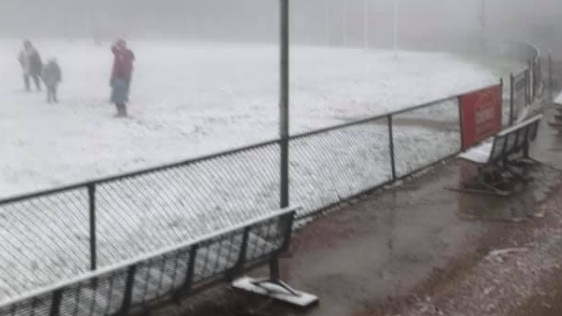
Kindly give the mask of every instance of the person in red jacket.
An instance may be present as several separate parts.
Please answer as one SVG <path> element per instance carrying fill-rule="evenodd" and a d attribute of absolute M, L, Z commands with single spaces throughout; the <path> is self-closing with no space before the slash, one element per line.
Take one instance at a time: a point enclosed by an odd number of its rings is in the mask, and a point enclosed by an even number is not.
<path fill-rule="evenodd" d="M 114 62 L 111 77 L 111 84 L 112 90 L 111 101 L 117 106 L 117 116 L 122 117 L 127 115 L 126 103 L 129 101 L 129 93 L 133 69 L 133 63 L 135 59 L 134 53 L 129 49 L 127 47 L 126 41 L 120 38 L 112 47 L 112 52 L 114 56 Z"/>

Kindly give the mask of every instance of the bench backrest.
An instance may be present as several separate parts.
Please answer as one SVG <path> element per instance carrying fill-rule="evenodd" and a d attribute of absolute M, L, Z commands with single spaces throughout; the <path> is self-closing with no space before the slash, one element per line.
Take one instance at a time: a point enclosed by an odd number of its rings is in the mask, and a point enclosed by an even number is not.
<path fill-rule="evenodd" d="M 297 208 L 288 208 L 275 213 L 185 244 L 173 247 L 112 267 L 99 270 L 69 281 L 25 295 L 19 298 L 0 303 L 0 315 L 16 315 L 20 316 L 43 315 L 113 315 L 127 312 L 132 308 L 144 306 L 155 302 L 167 300 L 180 294 L 187 296 L 217 282 L 226 281 L 242 273 L 247 269 L 266 262 L 287 248 L 291 238 L 294 216 Z"/>
<path fill-rule="evenodd" d="M 543 116 L 541 115 L 537 115 L 501 132 L 494 137 L 492 152 L 490 157 L 490 161 L 495 161 L 503 159 L 512 154 L 520 152 L 528 147 L 530 143 L 537 138 L 539 124 Z"/>

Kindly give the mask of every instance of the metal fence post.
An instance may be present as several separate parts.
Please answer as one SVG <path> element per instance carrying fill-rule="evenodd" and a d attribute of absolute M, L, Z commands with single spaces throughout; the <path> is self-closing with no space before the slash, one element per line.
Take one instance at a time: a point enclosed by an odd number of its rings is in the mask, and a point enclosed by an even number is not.
<path fill-rule="evenodd" d="M 193 283 L 193 279 L 195 270 L 195 266 L 196 262 L 197 254 L 199 248 L 199 244 L 196 244 L 191 247 L 189 254 L 189 260 L 183 287 L 183 292 L 187 292 L 191 291 Z"/>
<path fill-rule="evenodd" d="M 284 208 L 289 206 L 289 123 L 289 0 L 280 0 L 280 135 L 281 139 L 280 144 L 280 201 L 280 207 Z"/>
<path fill-rule="evenodd" d="M 459 121 L 460 137 L 460 147 L 461 147 L 459 152 L 461 152 L 465 149 L 464 142 L 465 138 L 464 133 L 463 114 L 463 109 L 461 101 L 461 96 L 459 96 L 457 97 L 458 103 Z"/>
<path fill-rule="evenodd" d="M 528 68 L 525 72 L 525 106 L 528 106 L 530 103 L 530 89 L 529 87 L 530 83 L 530 79 L 529 70 Z"/>
<path fill-rule="evenodd" d="M 270 281 L 276 282 L 280 280 L 280 273 L 279 260 L 279 256 L 278 252 L 273 253 L 269 261 L 270 279 Z"/>
<path fill-rule="evenodd" d="M 513 74 L 510 74 L 510 95 L 509 114 L 509 126 L 512 126 L 514 123 L 514 105 L 515 99 L 514 101 L 515 95 L 515 79 Z"/>
<path fill-rule="evenodd" d="M 529 104 L 532 104 L 534 101 L 534 93 L 533 89 L 534 85 L 534 74 L 533 69 L 534 61 L 533 59 L 529 59 L 528 63 L 529 75 Z"/>
<path fill-rule="evenodd" d="M 124 315 L 127 314 L 131 307 L 132 299 L 132 295 L 134 284 L 137 267 L 136 263 L 135 265 L 130 266 L 127 270 L 127 273 L 126 280 L 123 297 L 123 301 L 120 313 Z"/>
<path fill-rule="evenodd" d="M 392 115 L 388 115 L 387 117 L 389 136 L 389 146 L 391 163 L 392 177 L 393 182 L 396 181 L 397 177 L 396 173 L 395 156 L 393 130 L 393 120 Z"/>
<path fill-rule="evenodd" d="M 232 279 L 238 274 L 242 272 L 246 260 L 247 254 L 247 249 L 249 237 L 250 229 L 250 227 L 246 227 L 243 232 L 243 235 L 239 252 L 239 256 L 237 261 L 235 265 L 228 276 L 228 278 Z"/>
<path fill-rule="evenodd" d="M 534 90 L 535 90 L 534 94 L 535 96 L 535 100 L 540 94 L 540 88 L 542 80 L 541 73 L 541 62 L 540 58 L 537 58 L 535 64 L 534 70 L 535 74 L 535 82 L 534 86 L 535 86 Z"/>
<path fill-rule="evenodd" d="M 553 101 L 554 99 L 554 89 L 553 78 L 552 59 L 552 55 L 550 52 L 548 56 L 548 60 L 549 84 L 549 92 L 550 100 Z"/>
<path fill-rule="evenodd" d="M 63 289 L 59 289 L 54 292 L 52 297 L 50 311 L 49 315 L 52 316 L 59 316 L 60 314 L 60 307 L 62 300 Z"/>
<path fill-rule="evenodd" d="M 293 227 L 295 215 L 296 212 L 292 212 L 292 213 L 285 215 L 280 219 L 282 231 L 282 236 L 283 234 L 284 239 L 283 243 L 280 249 L 280 251 L 284 251 L 288 250 L 291 242 L 292 236 Z"/>
<path fill-rule="evenodd" d="M 94 183 L 88 185 L 89 209 L 89 217 L 90 221 L 89 225 L 90 233 L 90 269 L 93 271 L 97 269 L 97 247 L 96 224 L 96 187 Z"/>

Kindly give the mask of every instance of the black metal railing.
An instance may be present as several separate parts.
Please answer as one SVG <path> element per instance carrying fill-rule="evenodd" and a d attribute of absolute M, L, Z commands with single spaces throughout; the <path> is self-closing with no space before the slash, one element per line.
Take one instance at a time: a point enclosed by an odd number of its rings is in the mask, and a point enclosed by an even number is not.
<path fill-rule="evenodd" d="M 78 278 L 36 291 L 29 294 L 0 304 L 0 315 L 26 316 L 91 315 L 109 315 L 124 314 L 136 308 L 144 308 L 150 305 L 170 300 L 179 295 L 186 296 L 197 292 L 217 282 L 228 280 L 240 275 L 253 266 L 267 262 L 277 265 L 279 254 L 287 249 L 290 241 L 295 212 L 295 208 L 289 208 L 249 221 L 178 246 L 170 247 L 145 256 L 94 272 L 87 273 Z"/>
<path fill-rule="evenodd" d="M 521 114 L 522 115 L 524 109 L 534 103 L 537 99 L 541 98 L 544 90 L 544 81 L 542 67 L 542 58 L 540 50 L 537 48 L 532 46 L 527 52 L 527 67 L 518 73 L 510 75 L 510 95 L 509 106 L 510 110 L 509 121 L 509 125 L 513 125 Z"/>

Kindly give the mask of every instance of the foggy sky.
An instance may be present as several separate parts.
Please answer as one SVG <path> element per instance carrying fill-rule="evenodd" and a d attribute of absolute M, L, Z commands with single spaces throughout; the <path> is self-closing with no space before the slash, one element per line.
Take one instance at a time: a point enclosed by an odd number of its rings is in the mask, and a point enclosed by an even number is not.
<path fill-rule="evenodd" d="M 181 38 L 276 41 L 278 32 L 278 0 L 56 0 L 0 0 L 0 36 L 12 38 L 37 38 L 42 37 L 65 38 L 91 38 L 95 36 L 107 38 L 122 36 L 133 38 Z M 374 45 L 388 45 L 392 40 L 393 0 L 291 0 L 292 39 L 300 42 L 340 44 L 359 44 L 366 39 Z M 399 0 L 400 35 L 403 40 L 422 40 L 427 37 L 448 37 L 472 35 L 482 32 L 481 17 L 482 0 Z M 531 37 L 537 41 L 553 40 L 561 34 L 562 0 L 486 0 L 486 31 L 487 35 L 527 40 Z"/>

